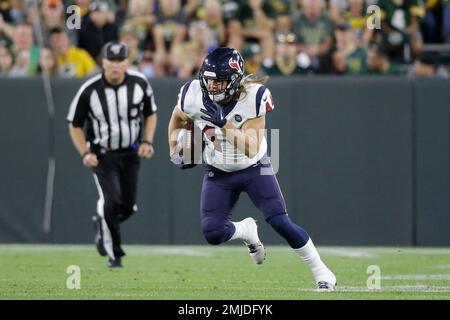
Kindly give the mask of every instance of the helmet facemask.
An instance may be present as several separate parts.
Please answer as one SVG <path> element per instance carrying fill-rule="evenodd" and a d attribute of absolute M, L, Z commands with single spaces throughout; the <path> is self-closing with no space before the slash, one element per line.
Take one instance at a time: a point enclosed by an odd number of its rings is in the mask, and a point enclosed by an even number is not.
<path fill-rule="evenodd" d="M 215 102 L 219 103 L 228 102 L 234 95 L 238 91 L 242 77 L 239 77 L 236 73 L 229 79 L 221 79 L 215 76 L 215 73 L 208 71 L 203 71 L 200 77 L 202 89 L 206 91 L 210 99 Z M 209 90 L 208 83 L 209 79 L 219 81 L 226 81 L 227 83 L 224 89 L 213 91 Z"/>

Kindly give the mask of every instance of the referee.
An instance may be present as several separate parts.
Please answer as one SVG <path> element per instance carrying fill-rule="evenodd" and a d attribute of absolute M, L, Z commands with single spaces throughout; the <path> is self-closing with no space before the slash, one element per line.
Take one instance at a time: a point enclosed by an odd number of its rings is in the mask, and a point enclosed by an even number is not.
<path fill-rule="evenodd" d="M 117 267 L 122 267 L 121 259 L 125 254 L 121 247 L 121 237 L 119 224 L 129 218 L 137 209 L 136 203 L 137 183 L 140 162 L 140 158 L 150 158 L 154 154 L 153 139 L 157 121 L 155 101 L 152 88 L 144 75 L 138 72 L 127 70 L 128 64 L 128 49 L 123 43 L 114 42 L 106 44 L 102 63 L 104 72 L 91 78 L 82 85 L 71 104 L 67 119 L 69 123 L 69 132 L 74 145 L 80 154 L 84 165 L 93 170 L 94 178 L 99 194 L 99 199 L 97 203 L 97 215 L 93 217 L 97 232 L 95 240 L 98 252 L 103 256 L 109 256 L 108 266 L 112 268 Z"/>

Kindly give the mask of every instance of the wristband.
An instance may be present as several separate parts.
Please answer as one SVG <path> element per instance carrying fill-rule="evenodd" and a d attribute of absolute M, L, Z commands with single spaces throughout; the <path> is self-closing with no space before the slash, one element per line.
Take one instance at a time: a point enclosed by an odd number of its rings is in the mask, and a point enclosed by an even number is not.
<path fill-rule="evenodd" d="M 153 146 L 153 143 L 147 140 L 143 140 L 142 139 L 141 144 L 149 144 L 147 145 Z"/>
<path fill-rule="evenodd" d="M 89 154 L 93 154 L 93 152 L 91 151 L 87 151 L 83 153 L 82 157 L 83 161 L 85 157 Z"/>

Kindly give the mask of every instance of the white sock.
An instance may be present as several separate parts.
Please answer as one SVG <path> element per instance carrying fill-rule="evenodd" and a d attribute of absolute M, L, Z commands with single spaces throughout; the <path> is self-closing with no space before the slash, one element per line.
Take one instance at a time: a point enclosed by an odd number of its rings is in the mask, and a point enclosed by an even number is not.
<path fill-rule="evenodd" d="M 324 263 L 321 261 L 320 256 L 315 247 L 311 239 L 309 239 L 307 243 L 302 247 L 294 250 L 302 259 L 309 267 L 316 281 L 325 281 L 333 283 L 336 281 L 334 276 Z"/>
<path fill-rule="evenodd" d="M 245 241 L 249 244 L 251 244 L 255 243 L 259 241 L 257 233 L 253 232 L 250 231 L 252 231 L 249 226 L 249 225 L 245 218 L 244 220 L 237 222 L 231 222 L 234 224 L 235 228 L 235 232 L 230 239 L 230 240 L 241 239 Z"/>

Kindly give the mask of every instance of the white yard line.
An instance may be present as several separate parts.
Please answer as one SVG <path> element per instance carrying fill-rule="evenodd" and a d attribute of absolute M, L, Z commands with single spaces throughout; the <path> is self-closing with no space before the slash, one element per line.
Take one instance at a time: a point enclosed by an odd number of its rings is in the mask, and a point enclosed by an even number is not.
<path fill-rule="evenodd" d="M 173 245 L 169 246 L 139 245 L 124 245 L 125 250 L 130 253 L 138 255 L 176 255 L 199 256 L 212 256 L 214 252 L 209 249 L 211 248 L 188 246 L 179 246 Z M 85 251 L 90 249 L 94 250 L 94 244 L 90 245 L 28 245 L 30 244 L 22 245 L 14 244 L 10 245 L 2 244 L 0 247 L 0 254 L 3 252 L 28 252 L 32 253 L 47 252 L 63 251 L 66 253 L 72 251 Z"/>
<path fill-rule="evenodd" d="M 377 258 L 379 255 L 372 252 L 367 251 L 358 249 L 346 248 L 330 248 L 324 247 L 318 249 L 319 253 L 322 254 L 332 255 L 336 256 L 353 258 L 360 259 L 366 259 Z"/>
<path fill-rule="evenodd" d="M 368 292 L 372 293 L 381 292 L 385 293 L 388 292 L 419 292 L 428 293 L 439 292 L 446 293 L 450 292 L 450 287 L 446 286 L 437 286 L 415 285 L 410 285 L 388 286 L 383 286 L 382 284 L 381 289 L 368 289 L 367 287 L 347 286 L 337 286 L 335 292 Z M 297 291 L 306 292 L 317 292 L 317 289 L 300 289 Z"/>
<path fill-rule="evenodd" d="M 213 253 L 208 250 L 197 248 L 199 249 L 192 248 L 172 246 L 173 247 L 134 247 L 127 249 L 131 254 L 150 255 L 178 255 L 193 256 L 210 257 L 214 255 Z"/>
<path fill-rule="evenodd" d="M 400 255 L 405 254 L 416 255 L 446 255 L 450 256 L 450 248 L 434 248 L 394 247 L 358 247 L 344 246 L 340 247 L 334 246 L 318 246 L 318 250 L 320 254 L 359 259 L 368 259 L 377 258 L 381 255 L 389 254 Z M 230 251 L 245 250 L 245 247 L 240 245 L 236 242 L 217 247 L 203 245 L 124 245 L 126 250 L 146 253 L 149 252 L 156 252 L 166 254 L 180 254 L 207 255 L 214 254 L 220 251 L 225 252 Z M 74 245 L 68 244 L 0 244 L 0 253 L 5 252 L 17 251 L 22 252 L 29 251 L 33 252 L 70 251 L 83 251 L 95 244 Z M 268 245 L 267 249 L 273 252 L 288 252 L 293 251 L 286 245 Z M 443 264 L 436 268 L 450 269 L 450 264 Z"/>
<path fill-rule="evenodd" d="M 443 280 L 450 281 L 450 274 L 427 274 L 429 275 L 423 274 L 407 274 L 405 275 L 387 275 L 381 276 L 382 281 L 383 280 L 436 280 L 441 281 Z"/>

